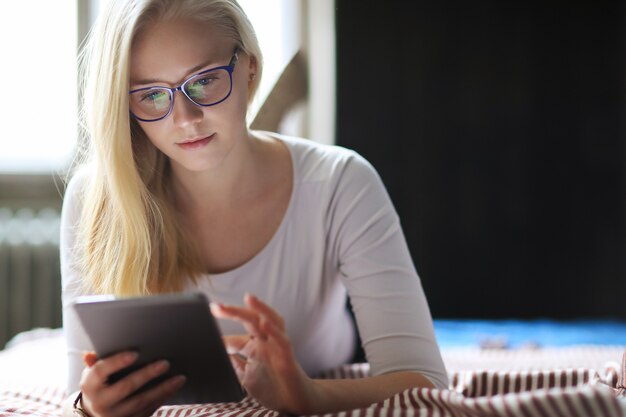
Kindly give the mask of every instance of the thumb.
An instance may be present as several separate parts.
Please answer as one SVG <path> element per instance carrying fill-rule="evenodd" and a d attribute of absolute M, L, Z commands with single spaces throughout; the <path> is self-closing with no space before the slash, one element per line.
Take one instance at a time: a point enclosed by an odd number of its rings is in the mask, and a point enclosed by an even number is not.
<path fill-rule="evenodd" d="M 241 354 L 233 353 L 229 355 L 231 363 L 240 382 L 242 382 L 246 371 L 247 361 L 239 355 Z"/>
<path fill-rule="evenodd" d="M 243 349 L 250 340 L 250 335 L 231 335 L 223 336 L 223 341 L 225 345 L 228 352 L 233 353 L 237 352 Z"/>
<path fill-rule="evenodd" d="M 97 360 L 97 356 L 95 352 L 91 351 L 85 351 L 87 352 L 83 352 L 83 360 L 87 367 L 91 367 L 95 364 Z"/>

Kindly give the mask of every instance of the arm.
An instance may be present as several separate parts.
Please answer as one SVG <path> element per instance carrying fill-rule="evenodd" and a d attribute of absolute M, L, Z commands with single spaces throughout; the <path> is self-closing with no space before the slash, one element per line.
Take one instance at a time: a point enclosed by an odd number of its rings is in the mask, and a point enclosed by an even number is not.
<path fill-rule="evenodd" d="M 338 410 L 345 410 L 365 407 L 373 403 L 381 401 L 407 389 L 417 387 L 434 388 L 433 384 L 424 376 L 415 372 L 396 372 L 388 374 L 380 375 L 365 378 L 332 380 L 314 380 L 316 387 L 316 399 L 314 403 L 319 406 L 315 413 L 325 413 Z"/>
<path fill-rule="evenodd" d="M 329 181 L 324 185 L 330 197 L 322 211 L 326 213 L 326 238 L 328 262 L 336 267 L 336 279 L 341 279 L 347 289 L 353 305 L 359 329 L 373 377 L 357 380 L 314 380 L 307 377 L 294 359 L 290 342 L 285 334 L 283 321 L 274 311 L 253 297 L 246 298 L 246 307 L 224 306 L 214 307 L 214 315 L 241 321 L 251 337 L 225 337 L 226 345 L 238 353 L 232 356 L 235 367 L 246 390 L 266 407 L 292 413 L 318 413 L 366 406 L 411 387 L 429 387 L 446 388 L 447 375 L 436 343 L 429 310 L 420 281 L 412 262 L 397 216 L 380 178 L 366 160 L 351 152 L 344 160 L 335 159 Z"/>
<path fill-rule="evenodd" d="M 73 405 L 74 401 L 80 392 L 78 391 L 75 392 L 69 395 L 63 403 L 62 416 L 65 417 L 74 417 L 73 410 Z"/>
<path fill-rule="evenodd" d="M 76 174 L 68 186 L 64 200 L 61 223 L 61 243 L 60 248 L 62 280 L 63 323 L 67 346 L 69 370 L 67 392 L 73 393 L 64 401 L 63 416 L 73 416 L 73 404 L 80 388 L 84 394 L 80 405 L 91 417 L 110 416 L 149 416 L 170 396 L 184 384 L 184 379 L 173 377 L 147 391 L 129 398 L 129 395 L 149 381 L 167 371 L 167 363 L 159 366 L 159 362 L 148 365 L 140 369 L 111 385 L 105 382 L 109 375 L 132 364 L 135 358 L 121 353 L 98 361 L 88 338 L 70 304 L 76 297 L 89 293 L 83 286 L 83 278 L 77 265 L 77 257 L 76 239 L 81 207 L 80 200 L 81 190 L 85 180 L 84 173 Z"/>
<path fill-rule="evenodd" d="M 380 177 L 369 163 L 357 154 L 353 154 L 344 164 L 340 175 L 335 176 L 332 199 L 329 203 L 331 215 L 327 219 L 329 254 L 333 264 L 337 266 L 337 274 L 347 289 L 372 375 L 380 375 L 404 371 L 418 372 L 425 376 L 438 388 L 448 387 L 447 373 L 436 341 L 431 317 L 427 301 L 403 234 L 399 219 Z"/>
<path fill-rule="evenodd" d="M 226 336 L 225 341 L 241 383 L 250 394 L 266 407 L 282 412 L 296 414 L 316 414 L 364 407 L 387 398 L 406 389 L 416 387 L 433 387 L 432 383 L 423 375 L 413 372 L 398 372 L 366 378 L 346 380 L 322 380 L 309 378 L 300 367 L 295 359 L 289 340 L 285 333 L 283 320 L 275 311 L 254 296 L 247 295 L 245 299 L 245 307 L 229 306 L 220 304 L 212 305 L 212 312 L 216 317 L 233 319 L 241 322 L 248 332 L 248 336 Z"/>
<path fill-rule="evenodd" d="M 81 198 L 88 174 L 84 171 L 79 171 L 68 184 L 64 198 L 61 217 L 60 238 L 60 260 L 62 284 L 63 327 L 66 345 L 68 365 L 67 393 L 78 391 L 81 373 L 85 366 L 82 359 L 83 351 L 94 350 L 74 311 L 71 307 L 71 303 L 78 297 L 88 293 L 83 287 L 83 278 L 78 265 L 78 253 L 77 240 L 78 226 L 82 207 Z"/>

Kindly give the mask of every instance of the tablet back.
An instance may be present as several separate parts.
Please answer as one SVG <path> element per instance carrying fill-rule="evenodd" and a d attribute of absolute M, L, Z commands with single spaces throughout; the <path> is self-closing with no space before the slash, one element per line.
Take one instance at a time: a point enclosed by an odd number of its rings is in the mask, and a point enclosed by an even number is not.
<path fill-rule="evenodd" d="M 132 350 L 139 353 L 139 358 L 134 365 L 109 377 L 109 383 L 113 383 L 125 375 L 156 360 L 166 359 L 172 364 L 168 372 L 141 388 L 138 393 L 172 376 L 182 374 L 187 377 L 186 383 L 166 404 L 184 404 L 240 401 L 244 395 L 225 348 L 216 322 L 210 311 L 208 299 L 202 293 L 187 293 L 116 299 L 97 297 L 80 297 L 74 305 L 75 310 L 99 357 L 103 358 L 125 350 Z"/>

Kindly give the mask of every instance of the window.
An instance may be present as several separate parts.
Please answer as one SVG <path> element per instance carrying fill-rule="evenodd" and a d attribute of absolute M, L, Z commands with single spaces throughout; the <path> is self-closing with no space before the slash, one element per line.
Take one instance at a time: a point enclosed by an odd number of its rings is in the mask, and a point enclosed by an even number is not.
<path fill-rule="evenodd" d="M 77 136 L 76 46 L 77 42 L 76 3 L 72 1 L 29 0 L 0 2 L 0 14 L 3 18 L 0 27 L 0 54 L 3 63 L 0 67 L 0 77 L 3 89 L 3 98 L 0 102 L 0 121 L 2 128 L 0 135 L 0 173 L 49 172 L 59 170 L 66 166 L 72 153 Z"/>
<path fill-rule="evenodd" d="M 79 27 L 86 27 L 90 22 L 78 22 L 77 6 L 89 11 L 84 16 L 85 20 L 92 19 L 108 0 L 66 0 L 62 1 L 33 0 L 0 2 L 0 16 L 6 17 L 0 27 L 0 39 L 10 39 L 15 41 L 0 43 L 0 53 L 3 63 L 0 67 L 0 78 L 3 82 L 4 98 L 0 103 L 0 121 L 2 125 L 0 136 L 0 173 L 46 173 L 61 171 L 69 165 L 78 135 L 77 124 L 77 78 L 76 61 Z M 298 2 L 290 0 L 239 0 L 255 27 L 264 56 L 265 63 L 264 74 L 257 97 L 251 108 L 251 116 L 255 113 L 288 62 L 299 47 L 299 33 Z"/>
<path fill-rule="evenodd" d="M 255 100 L 250 109 L 251 115 L 255 114 L 277 80 L 284 68 L 300 46 L 300 38 L 298 1 L 290 0 L 238 0 L 240 4 L 248 16 L 256 32 L 264 58 L 264 74 Z"/>

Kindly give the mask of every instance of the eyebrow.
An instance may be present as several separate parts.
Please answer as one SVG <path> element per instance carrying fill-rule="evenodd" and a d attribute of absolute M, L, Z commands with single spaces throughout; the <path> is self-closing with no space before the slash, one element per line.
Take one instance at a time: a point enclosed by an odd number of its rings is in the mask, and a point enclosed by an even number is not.
<path fill-rule="evenodd" d="M 134 86 L 139 85 L 143 85 L 161 83 L 168 83 L 158 79 L 152 78 L 147 79 L 136 80 L 130 79 L 130 85 Z M 215 63 L 213 59 L 205 61 L 205 62 L 190 69 L 185 73 L 188 74 L 185 79 L 190 76 L 204 68 L 209 66 Z"/>

